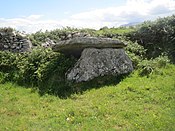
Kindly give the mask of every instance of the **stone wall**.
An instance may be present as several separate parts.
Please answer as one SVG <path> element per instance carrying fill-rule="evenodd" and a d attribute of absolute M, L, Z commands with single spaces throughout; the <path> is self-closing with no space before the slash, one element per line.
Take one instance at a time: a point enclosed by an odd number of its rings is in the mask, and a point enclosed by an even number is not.
<path fill-rule="evenodd" d="M 12 30 L 14 29 L 8 28 L 3 28 L 1 29 L 0 30 L 0 50 L 6 51 L 17 52 L 22 52 L 29 51 L 31 49 L 32 45 L 31 41 L 29 40 L 25 34 Z"/>

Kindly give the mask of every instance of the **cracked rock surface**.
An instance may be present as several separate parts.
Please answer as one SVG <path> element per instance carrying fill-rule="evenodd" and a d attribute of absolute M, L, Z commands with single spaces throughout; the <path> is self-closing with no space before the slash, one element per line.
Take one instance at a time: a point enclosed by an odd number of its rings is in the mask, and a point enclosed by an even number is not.
<path fill-rule="evenodd" d="M 99 76 L 110 75 L 116 75 L 125 74 L 130 72 L 133 70 L 132 63 L 128 56 L 125 54 L 124 49 L 117 49 L 107 48 L 101 49 L 91 48 L 87 48 L 83 50 L 83 51 L 80 58 L 75 65 L 67 74 L 67 79 L 71 81 L 78 82 L 88 81 L 93 79 L 94 78 Z"/>

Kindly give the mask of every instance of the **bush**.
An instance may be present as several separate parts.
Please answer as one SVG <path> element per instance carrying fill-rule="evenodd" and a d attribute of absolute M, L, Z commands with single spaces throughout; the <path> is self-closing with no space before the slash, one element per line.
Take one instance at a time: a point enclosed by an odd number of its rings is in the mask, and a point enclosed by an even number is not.
<path fill-rule="evenodd" d="M 1 59 L 0 64 L 0 70 L 4 72 L 6 71 L 10 71 L 9 72 L 13 70 L 15 70 L 16 66 L 17 62 L 16 64 L 17 55 L 12 53 L 8 51 L 0 51 L 0 61 Z"/>
<path fill-rule="evenodd" d="M 48 38 L 54 41 L 55 42 L 61 41 L 60 40 L 65 38 L 71 33 L 76 32 L 87 33 L 91 35 L 94 35 L 95 30 L 91 29 L 81 29 L 66 27 L 67 28 L 60 29 L 56 29 L 51 31 L 47 31 L 47 30 L 44 32 L 40 31 L 42 30 L 35 32 L 37 33 L 35 33 L 28 35 L 30 40 L 31 40 L 34 46 L 41 46 L 41 44 L 45 42 L 46 38 Z"/>
<path fill-rule="evenodd" d="M 48 36 L 48 32 L 37 31 L 37 32 L 30 35 L 29 34 L 29 39 L 30 39 L 34 47 L 35 46 L 41 46 L 41 44 L 45 42 L 45 40 Z"/>
<path fill-rule="evenodd" d="M 126 52 L 130 58 L 132 62 L 134 68 L 137 69 L 138 68 L 138 64 L 142 62 L 142 61 L 145 57 L 146 51 L 143 46 L 140 45 L 136 42 L 133 43 L 132 41 L 127 41 L 129 42 L 125 42 L 127 43 L 127 47 L 125 48 L 126 50 Z"/>
<path fill-rule="evenodd" d="M 18 54 L 15 54 L 8 51 L 0 51 L 0 71 L 2 76 L 3 74 L 3 81 L 15 80 L 13 79 L 16 77 L 16 73 L 18 69 L 17 66 L 18 62 L 17 60 L 19 56 Z"/>
<path fill-rule="evenodd" d="M 21 62 L 19 62 L 18 67 L 20 70 L 20 77 L 22 77 L 23 82 L 21 83 L 28 83 L 36 85 L 38 85 L 38 83 L 46 81 L 46 79 L 49 79 L 50 75 L 53 75 L 56 70 L 58 71 L 59 69 L 59 74 L 61 78 L 64 78 L 64 74 L 66 69 L 70 67 L 73 63 L 72 64 L 73 59 L 66 58 L 64 55 L 56 52 L 54 52 L 50 49 L 46 49 L 41 47 L 38 47 L 34 49 L 33 48 L 32 52 L 25 54 L 27 55 L 23 57 Z M 24 77 L 26 78 L 23 78 Z"/>
<path fill-rule="evenodd" d="M 16 82 L 21 85 L 29 86 L 38 87 L 41 92 L 46 92 L 55 93 L 56 87 L 58 91 L 60 87 L 62 91 L 62 89 L 67 86 L 65 82 L 65 74 L 68 69 L 72 66 L 74 65 L 75 59 L 73 58 L 68 58 L 66 57 L 62 54 L 55 52 L 54 52 L 50 49 L 46 49 L 41 47 L 37 47 L 30 52 L 24 53 L 23 54 L 13 53 L 1 51 L 0 54 L 0 60 L 1 58 L 0 65 L 0 73 L 3 78 L 3 81 L 11 81 Z"/>
<path fill-rule="evenodd" d="M 146 49 L 147 49 L 147 57 L 150 58 L 155 58 L 162 54 L 162 53 L 167 54 L 171 61 L 175 63 L 175 41 L 175 19 L 175 15 L 173 15 L 168 17 L 162 18 L 160 18 L 155 21 L 147 21 L 140 25 L 138 25 L 136 31 L 128 33 L 126 36 L 130 37 L 130 40 L 135 41 L 136 41 Z"/>
<path fill-rule="evenodd" d="M 164 68 L 170 61 L 167 56 L 161 56 L 157 57 L 158 58 L 148 60 L 146 59 L 139 63 L 138 67 L 139 67 L 141 77 L 142 76 L 146 76 L 144 75 L 148 76 L 153 73 L 159 73 L 159 69 L 162 68 Z"/>

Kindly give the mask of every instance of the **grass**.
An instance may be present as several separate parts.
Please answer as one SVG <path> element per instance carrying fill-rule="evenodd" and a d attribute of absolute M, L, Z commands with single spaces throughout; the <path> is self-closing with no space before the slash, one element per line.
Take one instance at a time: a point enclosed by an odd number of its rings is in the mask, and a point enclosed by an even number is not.
<path fill-rule="evenodd" d="M 109 34 L 115 34 L 122 35 L 126 33 L 128 33 L 134 31 L 134 29 L 128 28 L 109 28 L 111 29 L 106 28 L 108 29 L 98 30 L 97 29 L 96 34 L 100 35 Z"/>
<path fill-rule="evenodd" d="M 92 90 L 87 90 L 81 94 L 72 94 L 68 99 L 61 99 L 58 97 L 46 94 L 41 96 L 31 88 L 24 88 L 11 83 L 0 84 L 0 130 L 40 130 L 44 131 L 53 130 L 114 130 L 163 130 L 170 131 L 175 130 L 175 65 L 170 65 L 167 67 L 160 70 L 159 74 L 153 74 L 149 77 L 140 77 L 137 70 L 117 85 L 106 86 L 96 89 L 95 86 Z"/>

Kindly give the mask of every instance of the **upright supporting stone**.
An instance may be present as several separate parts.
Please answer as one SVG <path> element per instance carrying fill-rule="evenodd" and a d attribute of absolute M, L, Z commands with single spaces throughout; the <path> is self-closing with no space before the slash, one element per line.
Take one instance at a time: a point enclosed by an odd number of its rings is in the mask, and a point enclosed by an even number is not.
<path fill-rule="evenodd" d="M 67 79 L 71 81 L 80 82 L 92 80 L 94 78 L 100 76 L 110 75 L 114 75 L 116 76 L 121 74 L 125 74 L 131 72 L 133 69 L 131 61 L 126 54 L 125 55 L 124 49 L 117 49 L 107 48 L 103 49 L 87 48 L 88 49 L 84 49 L 80 58 L 72 69 L 67 74 Z"/>

